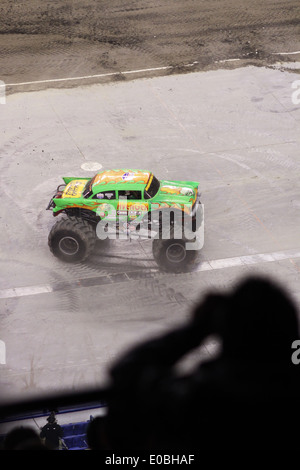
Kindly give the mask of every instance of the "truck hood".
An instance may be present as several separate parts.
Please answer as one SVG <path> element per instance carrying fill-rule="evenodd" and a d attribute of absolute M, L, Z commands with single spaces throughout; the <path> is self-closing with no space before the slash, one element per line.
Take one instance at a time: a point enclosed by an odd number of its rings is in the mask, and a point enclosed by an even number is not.
<path fill-rule="evenodd" d="M 174 181 L 163 180 L 161 182 L 160 189 L 155 197 L 156 201 L 167 202 L 182 204 L 189 204 L 193 205 L 197 198 L 199 182 Z"/>

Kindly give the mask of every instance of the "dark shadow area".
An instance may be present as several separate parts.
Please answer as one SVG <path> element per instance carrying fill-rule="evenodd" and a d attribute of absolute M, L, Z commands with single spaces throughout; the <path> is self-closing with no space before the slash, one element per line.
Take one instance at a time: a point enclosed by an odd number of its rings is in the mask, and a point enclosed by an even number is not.
<path fill-rule="evenodd" d="M 299 328 L 296 308 L 289 296 L 282 287 L 265 278 L 252 277 L 241 281 L 231 292 L 211 292 L 195 307 L 189 320 L 164 334 L 137 345 L 117 359 L 110 371 L 111 385 L 107 390 L 97 390 L 88 393 L 67 395 L 33 402 L 14 404 L 0 408 L 0 418 L 5 421 L 21 413 L 33 414 L 38 409 L 59 409 L 63 406 L 93 403 L 105 403 L 107 412 L 105 417 L 97 417 L 88 424 L 87 432 L 89 448 L 113 451 L 131 449 L 140 451 L 161 450 L 254 449 L 298 448 L 298 399 L 300 391 L 299 368 L 296 360 L 295 342 L 299 337 Z M 175 365 L 185 356 L 200 346 L 208 337 L 217 337 L 221 346 L 217 354 L 195 366 L 194 370 L 187 373 L 179 373 Z"/>

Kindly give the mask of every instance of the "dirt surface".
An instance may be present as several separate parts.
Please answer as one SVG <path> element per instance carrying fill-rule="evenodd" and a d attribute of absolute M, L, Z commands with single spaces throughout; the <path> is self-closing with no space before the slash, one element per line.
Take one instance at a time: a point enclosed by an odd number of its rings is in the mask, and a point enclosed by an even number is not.
<path fill-rule="evenodd" d="M 300 49 L 300 9 L 299 0 L 255 0 L 248 2 L 241 0 L 102 0 L 56 0 L 48 1 L 34 0 L 20 1 L 2 0 L 0 8 L 0 77 L 6 84 L 108 73 L 156 67 L 173 66 L 162 74 L 194 70 L 205 70 L 225 65 L 221 61 L 238 58 L 247 63 L 262 65 L 274 63 L 280 57 L 273 53 L 296 51 Z M 285 60 L 295 60 L 293 56 L 285 56 Z M 226 62 L 226 66 L 234 66 L 235 62 Z M 54 86 L 66 86 L 64 82 Z M 107 79 L 115 79 L 120 77 L 112 76 Z M 70 85 L 77 85 L 75 80 Z"/>

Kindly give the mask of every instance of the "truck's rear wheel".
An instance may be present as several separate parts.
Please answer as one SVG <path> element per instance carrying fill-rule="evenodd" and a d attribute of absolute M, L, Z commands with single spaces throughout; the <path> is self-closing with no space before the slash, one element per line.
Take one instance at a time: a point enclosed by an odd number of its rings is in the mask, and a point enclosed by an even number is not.
<path fill-rule="evenodd" d="M 88 258 L 88 257 L 94 248 L 96 241 L 95 231 L 89 223 L 77 217 L 69 217 L 60 220 L 53 226 L 49 234 L 48 240 L 48 244 L 51 251 L 56 257 L 66 262 L 76 262 L 83 261 Z"/>

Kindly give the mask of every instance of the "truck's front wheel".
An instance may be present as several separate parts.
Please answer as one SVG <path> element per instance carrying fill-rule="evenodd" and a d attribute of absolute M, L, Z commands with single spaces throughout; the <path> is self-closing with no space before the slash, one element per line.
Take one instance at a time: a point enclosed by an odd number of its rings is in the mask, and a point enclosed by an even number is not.
<path fill-rule="evenodd" d="M 198 250 L 187 250 L 186 243 L 183 239 L 171 239 L 164 240 L 164 239 L 153 239 L 152 249 L 153 255 L 156 262 L 163 270 L 167 271 L 180 272 L 185 271 L 191 267 L 195 260 L 197 256 Z"/>
<path fill-rule="evenodd" d="M 96 238 L 94 229 L 88 222 L 76 217 L 70 217 L 60 220 L 53 226 L 49 234 L 48 240 L 48 244 L 51 251 L 56 257 L 66 262 L 75 262 L 84 261 L 90 254 L 95 246 Z"/>

